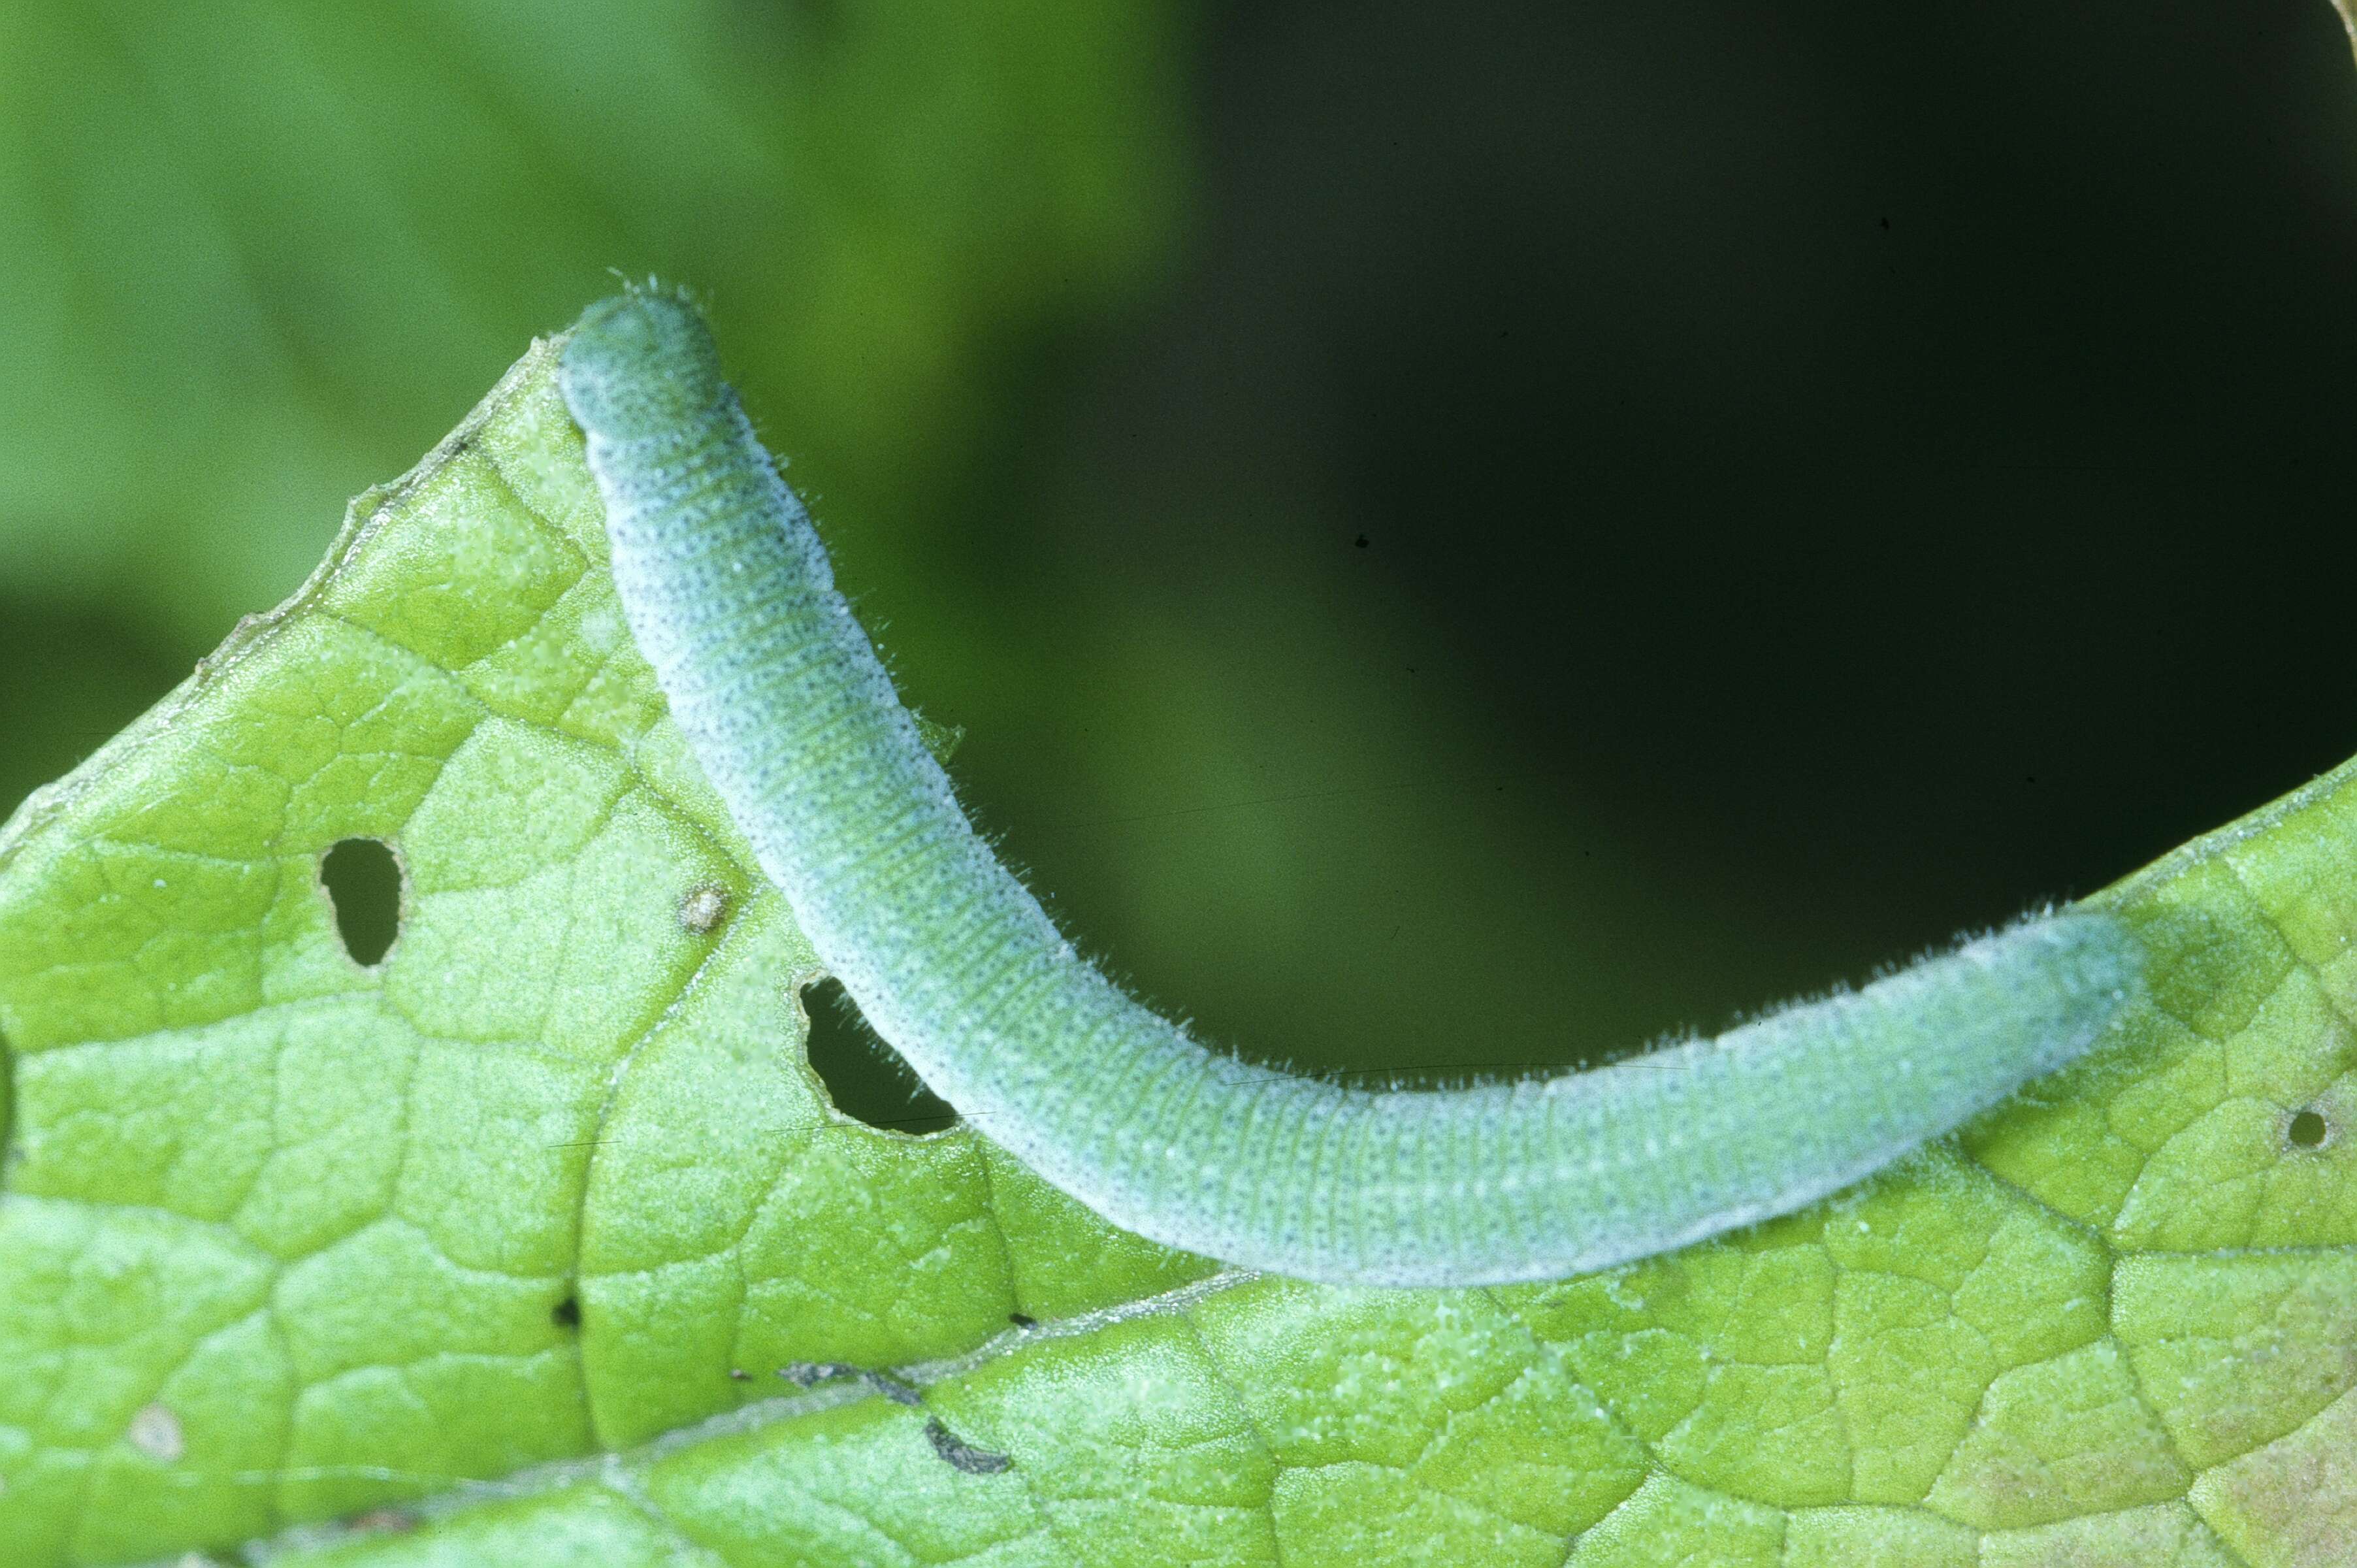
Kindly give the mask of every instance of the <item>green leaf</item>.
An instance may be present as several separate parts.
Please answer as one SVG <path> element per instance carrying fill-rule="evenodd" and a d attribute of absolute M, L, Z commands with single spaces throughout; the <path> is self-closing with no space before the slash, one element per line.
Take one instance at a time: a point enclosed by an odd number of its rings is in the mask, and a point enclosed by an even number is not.
<path fill-rule="evenodd" d="M 12 1118 L 0 1199 L 0 1541 L 25 1568 L 210 1553 L 282 1564 L 1430 1563 L 1901 1568 L 2345 1563 L 2357 1545 L 2357 1196 L 2350 1010 L 2357 1001 L 2357 790 L 2345 768 L 2109 891 L 2161 956 L 2132 1038 L 1877 1180 L 1782 1222 L 1599 1275 L 1499 1291 L 1347 1292 L 1240 1274 L 1114 1233 L 963 1128 L 911 1139 L 837 1114 L 804 1058 L 798 993 L 821 975 L 665 721 L 603 573 L 602 519 L 541 344 L 418 471 L 360 500 L 328 562 L 296 600 L 242 628 L 181 690 L 0 832 L 0 1019 Z M 399 856 L 398 940 L 373 967 L 347 952 L 321 861 L 353 838 Z"/>

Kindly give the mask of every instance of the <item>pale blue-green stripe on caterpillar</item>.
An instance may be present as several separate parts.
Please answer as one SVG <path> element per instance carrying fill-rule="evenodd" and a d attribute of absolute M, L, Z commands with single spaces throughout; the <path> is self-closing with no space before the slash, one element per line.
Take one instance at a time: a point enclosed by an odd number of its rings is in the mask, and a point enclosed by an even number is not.
<path fill-rule="evenodd" d="M 1434 1285 L 1544 1279 L 1641 1257 L 1791 1210 L 1861 1177 L 2088 1049 L 2140 985 L 2141 943 L 2110 915 L 2074 912 L 2026 922 L 1845 994 L 1790 1008 L 1723 1034 L 1587 1072 L 1457 1090 L 1370 1091 L 1257 1069 L 1209 1050 L 1130 998 L 1082 958 L 974 830 L 842 596 L 809 517 L 750 430 L 694 307 L 655 292 L 630 292 L 588 310 L 564 349 L 560 379 L 607 508 L 615 576 L 630 623 L 695 756 L 825 962 L 876 1027 L 936 1091 L 1044 1177 L 1113 1222 L 1172 1246 L 1291 1275 L 1336 1283 Z"/>

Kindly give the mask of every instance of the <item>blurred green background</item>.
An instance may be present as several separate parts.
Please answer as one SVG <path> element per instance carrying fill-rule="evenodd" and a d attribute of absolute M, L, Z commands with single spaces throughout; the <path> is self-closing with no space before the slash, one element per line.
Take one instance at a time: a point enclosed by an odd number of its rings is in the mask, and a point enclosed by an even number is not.
<path fill-rule="evenodd" d="M 969 731 L 956 766 L 976 811 L 1082 939 L 1146 994 L 1258 1055 L 1343 1069 L 1572 1061 L 1895 961 L 1959 929 L 2094 887 L 2357 751 L 2344 580 L 2319 548 L 2345 532 L 2357 404 L 2357 74 L 2324 0 L 2005 0 L 1963 8 L 1855 3 L 1118 5 L 1071 0 L 422 0 L 349 5 L 0 0 L 0 811 L 84 755 L 316 562 L 351 493 L 408 467 L 525 347 L 629 274 L 690 283 L 911 698 Z"/>

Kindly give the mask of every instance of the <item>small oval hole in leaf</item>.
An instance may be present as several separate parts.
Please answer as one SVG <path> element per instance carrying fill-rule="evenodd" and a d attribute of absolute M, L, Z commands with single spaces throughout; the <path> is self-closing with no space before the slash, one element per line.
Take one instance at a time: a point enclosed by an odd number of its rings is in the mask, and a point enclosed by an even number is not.
<path fill-rule="evenodd" d="M 924 1087 L 900 1057 L 870 1028 L 838 981 L 829 978 L 802 992 L 802 1008 L 808 1022 L 807 1059 L 837 1110 L 869 1125 L 902 1133 L 921 1134 L 951 1126 L 958 1120 L 952 1108 Z"/>
<path fill-rule="evenodd" d="M 2324 1144 L 2330 1133 L 2330 1125 L 2320 1113 L 2311 1109 L 2304 1109 L 2290 1116 L 2286 1131 L 2287 1141 L 2294 1147 L 2301 1149 L 2314 1149 Z"/>
<path fill-rule="evenodd" d="M 334 908 L 339 932 L 348 953 L 357 964 L 370 968 L 381 963 L 399 936 L 404 877 L 398 859 L 389 845 L 381 840 L 357 838 L 338 842 L 322 857 L 319 876 Z"/>

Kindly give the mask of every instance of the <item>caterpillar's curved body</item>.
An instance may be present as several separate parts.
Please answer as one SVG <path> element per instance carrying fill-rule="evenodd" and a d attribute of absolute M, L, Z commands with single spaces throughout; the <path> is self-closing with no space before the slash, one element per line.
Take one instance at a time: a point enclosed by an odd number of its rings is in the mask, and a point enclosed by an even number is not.
<path fill-rule="evenodd" d="M 2140 945 L 2112 916 L 2071 913 L 2022 924 L 1864 987 L 1598 1070 L 1448 1090 L 1365 1091 L 1257 1069 L 1214 1053 L 1130 998 L 1082 959 L 971 826 L 843 597 L 804 509 L 780 478 L 723 380 L 701 317 L 682 301 L 635 292 L 590 309 L 565 349 L 560 379 L 606 504 L 616 578 L 631 628 L 698 759 L 829 969 L 929 1085 L 1046 1178 L 1115 1223 L 1175 1246 L 1304 1278 L 1360 1283 L 1461 1284 L 1551 1277 L 1640 1257 L 1790 1210 L 1860 1177 L 2088 1048 L 2139 983 Z"/>

